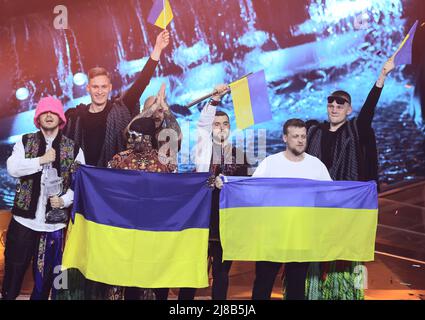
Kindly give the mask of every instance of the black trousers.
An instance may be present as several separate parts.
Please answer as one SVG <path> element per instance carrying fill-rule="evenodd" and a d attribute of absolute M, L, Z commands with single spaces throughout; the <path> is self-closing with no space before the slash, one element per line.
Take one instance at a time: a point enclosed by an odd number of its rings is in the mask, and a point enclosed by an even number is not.
<path fill-rule="evenodd" d="M 254 283 L 252 294 L 252 300 L 268 300 L 270 299 L 275 279 L 278 272 L 282 264 L 282 263 L 269 262 L 265 261 L 258 261 L 256 264 L 256 277 Z M 305 262 L 306 263 L 286 263 L 285 266 L 286 288 L 286 300 L 305 300 L 305 284 L 309 263 Z"/>
<path fill-rule="evenodd" d="M 2 299 L 7 300 L 13 300 L 17 298 L 20 292 L 25 274 L 36 251 L 40 236 L 40 233 L 32 230 L 20 224 L 12 218 L 8 228 L 6 240 L 5 254 L 5 271 L 3 280 L 2 295 Z"/>
<path fill-rule="evenodd" d="M 226 300 L 227 296 L 229 281 L 229 272 L 233 261 L 222 261 L 222 256 L 223 252 L 221 244 L 219 241 L 210 241 L 210 255 L 212 258 L 212 275 L 213 279 L 212 288 L 212 300 Z"/>
<path fill-rule="evenodd" d="M 180 288 L 179 291 L 178 300 L 194 300 L 194 299 L 196 292 L 196 288 Z M 159 289 L 154 289 L 157 301 L 158 300 L 167 300 L 168 298 L 169 288 L 157 288 Z"/>

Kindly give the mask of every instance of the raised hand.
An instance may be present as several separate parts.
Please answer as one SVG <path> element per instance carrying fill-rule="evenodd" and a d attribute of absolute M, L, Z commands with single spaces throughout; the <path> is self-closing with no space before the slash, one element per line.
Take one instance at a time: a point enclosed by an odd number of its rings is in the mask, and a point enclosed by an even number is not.
<path fill-rule="evenodd" d="M 394 61 L 395 57 L 398 52 L 398 51 L 386 61 L 383 67 L 380 75 L 376 83 L 376 86 L 380 88 L 382 88 L 384 85 L 385 80 L 388 74 L 395 68 L 395 64 Z"/>
<path fill-rule="evenodd" d="M 212 97 L 213 100 L 220 101 L 223 96 L 230 90 L 229 86 L 225 84 L 218 84 L 214 89 L 214 93 Z"/>
<path fill-rule="evenodd" d="M 395 55 L 394 55 L 388 59 L 385 63 L 382 69 L 382 72 L 385 76 L 389 74 L 395 67 L 394 58 L 395 60 Z"/>
<path fill-rule="evenodd" d="M 151 58 L 154 60 L 158 61 L 160 58 L 161 53 L 163 49 L 164 49 L 168 46 L 170 38 L 170 34 L 168 30 L 163 30 L 163 31 L 159 33 L 156 39 L 156 40 L 153 52 L 152 51 Z"/>
<path fill-rule="evenodd" d="M 158 105 L 162 106 L 164 110 L 165 111 L 163 112 L 168 111 L 168 106 L 166 102 L 165 103 L 166 96 L 166 92 L 165 94 L 166 88 L 166 84 L 164 83 L 163 82 L 160 88 L 160 89 L 157 94 L 157 101 Z"/>

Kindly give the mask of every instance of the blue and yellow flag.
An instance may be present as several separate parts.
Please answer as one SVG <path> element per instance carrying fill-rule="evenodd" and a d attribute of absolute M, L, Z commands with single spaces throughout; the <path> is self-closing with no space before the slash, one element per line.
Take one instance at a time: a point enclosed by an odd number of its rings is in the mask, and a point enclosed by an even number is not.
<path fill-rule="evenodd" d="M 233 102 L 237 128 L 242 130 L 255 124 L 271 120 L 272 118 L 271 108 L 268 96 L 266 79 L 264 71 L 262 70 L 229 84 Z"/>
<path fill-rule="evenodd" d="M 111 285 L 130 286 L 149 288 L 174 287 L 192 287 L 199 288 L 208 286 L 207 259 L 210 208 L 211 204 L 211 190 L 207 185 L 208 173 L 168 174 L 142 172 L 81 166 L 75 176 L 73 218 L 68 235 L 63 260 L 63 269 L 78 268 L 86 278 Z"/>
<path fill-rule="evenodd" d="M 410 64 L 412 63 L 412 53 L 413 41 L 416 31 L 418 23 L 418 21 L 416 21 L 400 45 L 395 56 L 394 61 L 395 65 Z"/>
<path fill-rule="evenodd" d="M 274 178 L 253 178 L 227 177 L 220 195 L 220 234 L 223 251 L 223 260 L 290 262 L 313 262 L 343 260 L 354 261 L 372 261 L 374 257 L 374 247 L 376 234 L 378 210 L 376 182 L 329 181 L 320 181 L 300 179 Z"/>
<path fill-rule="evenodd" d="M 163 29 L 165 29 L 169 23 L 173 20 L 173 13 L 170 5 L 169 0 L 155 0 L 152 8 L 149 14 L 148 18 L 148 22 L 159 27 Z"/>

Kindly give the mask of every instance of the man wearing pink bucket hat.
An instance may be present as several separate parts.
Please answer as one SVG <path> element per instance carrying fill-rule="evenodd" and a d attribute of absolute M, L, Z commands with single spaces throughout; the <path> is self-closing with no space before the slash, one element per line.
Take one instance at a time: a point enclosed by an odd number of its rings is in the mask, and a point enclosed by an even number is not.
<path fill-rule="evenodd" d="M 67 214 L 59 218 L 50 216 L 46 212 L 55 212 L 50 209 L 67 208 L 73 203 L 73 192 L 70 188 L 71 178 L 71 165 L 76 161 L 84 163 L 84 156 L 82 150 L 70 139 L 63 135 L 61 129 L 65 126 L 66 122 L 62 103 L 56 98 L 50 96 L 41 99 L 36 107 L 34 122 L 39 131 L 23 135 L 21 139 L 15 144 L 12 154 L 7 160 L 7 170 L 11 176 L 18 179 L 14 203 L 12 210 L 13 217 L 8 228 L 5 252 L 5 269 L 2 292 L 2 299 L 15 299 L 19 295 L 24 275 L 32 259 L 33 261 L 34 286 L 31 299 L 48 299 L 51 291 L 54 274 L 59 272 L 62 258 L 63 232 L 67 222 Z M 57 195 L 53 195 L 48 187 L 52 185 L 54 181 L 56 183 Z M 53 298 L 56 290 L 52 290 Z M 62 195 L 58 194 L 62 188 Z"/>

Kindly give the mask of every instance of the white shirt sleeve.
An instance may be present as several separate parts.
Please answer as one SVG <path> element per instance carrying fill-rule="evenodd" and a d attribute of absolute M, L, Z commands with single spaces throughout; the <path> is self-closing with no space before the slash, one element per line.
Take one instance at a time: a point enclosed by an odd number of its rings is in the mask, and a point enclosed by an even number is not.
<path fill-rule="evenodd" d="M 320 173 L 319 176 L 320 176 L 320 180 L 329 181 L 333 181 L 332 178 L 331 178 L 328 170 L 324 163 L 319 159 L 318 158 L 320 166 L 319 164 Z"/>
<path fill-rule="evenodd" d="M 216 110 L 217 108 L 209 103 L 207 103 L 203 108 L 201 111 L 197 126 L 199 131 L 199 129 L 201 129 L 205 130 L 210 133 L 212 132 L 212 125 L 214 121 Z"/>
<path fill-rule="evenodd" d="M 216 107 L 208 103 L 202 110 L 197 125 L 197 141 L 195 149 L 194 158 L 197 172 L 207 172 L 209 169 L 211 159 L 212 149 L 212 139 L 211 134 L 216 111 Z"/>
<path fill-rule="evenodd" d="M 74 192 L 70 187 L 66 192 L 65 194 L 60 197 L 64 202 L 64 206 L 62 207 L 66 208 L 72 205 L 73 203 L 74 196 Z M 85 164 L 85 159 L 84 154 L 81 148 L 80 148 L 76 158 L 75 161 L 79 161 L 81 164 Z"/>
<path fill-rule="evenodd" d="M 252 176 L 253 177 L 266 177 L 267 159 L 266 157 L 258 166 L 254 172 Z"/>
<path fill-rule="evenodd" d="M 10 175 L 15 178 L 19 178 L 23 176 L 30 175 L 42 171 L 42 167 L 40 164 L 40 157 L 34 158 L 25 158 L 25 151 L 23 143 L 22 138 L 14 145 L 12 154 L 7 160 L 7 170 Z"/>

